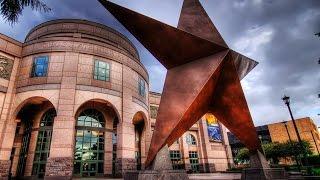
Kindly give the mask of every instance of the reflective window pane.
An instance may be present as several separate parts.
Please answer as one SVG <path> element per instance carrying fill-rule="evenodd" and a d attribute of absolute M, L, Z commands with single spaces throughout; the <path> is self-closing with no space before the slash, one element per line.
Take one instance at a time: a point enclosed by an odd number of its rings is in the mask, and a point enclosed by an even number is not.
<path fill-rule="evenodd" d="M 110 77 L 109 79 L 110 70 L 110 66 L 107 62 L 96 60 L 95 59 L 94 76 L 93 74 L 94 79 L 105 81 L 109 81 Z"/>
<path fill-rule="evenodd" d="M 76 168 L 74 171 L 77 176 L 86 177 L 99 175 L 103 175 L 104 138 L 104 132 L 102 129 L 105 125 L 104 121 L 104 117 L 102 113 L 94 109 L 87 109 L 81 112 L 77 121 L 77 127 L 76 139 L 75 162 L 80 164 L 75 167 L 80 169 L 79 172 Z M 99 163 L 103 165 L 101 167 Z"/>
<path fill-rule="evenodd" d="M 48 56 L 38 56 L 40 57 L 35 57 L 33 63 L 31 74 L 31 77 L 42 77 L 47 76 L 47 71 L 48 63 L 49 59 Z"/>

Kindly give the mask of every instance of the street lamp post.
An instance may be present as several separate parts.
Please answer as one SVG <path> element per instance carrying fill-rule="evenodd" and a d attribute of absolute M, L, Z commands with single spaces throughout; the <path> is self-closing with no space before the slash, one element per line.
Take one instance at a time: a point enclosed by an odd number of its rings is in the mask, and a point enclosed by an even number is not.
<path fill-rule="evenodd" d="M 292 145 L 293 144 L 291 139 L 287 125 L 287 121 L 283 121 L 282 123 L 284 124 L 289 140 L 290 144 Z M 299 164 L 300 166 L 300 163 L 299 163 L 297 155 L 295 153 L 295 158 L 296 164 L 300 170 Z"/>
<path fill-rule="evenodd" d="M 301 149 L 302 147 L 304 159 L 306 161 L 304 146 L 303 146 L 301 138 L 299 133 L 298 130 L 295 120 L 294 120 L 290 106 L 290 97 L 285 95 L 284 96 L 282 99 L 287 106 L 291 117 L 291 119 L 293 123 L 294 127 L 298 140 L 300 147 Z"/>

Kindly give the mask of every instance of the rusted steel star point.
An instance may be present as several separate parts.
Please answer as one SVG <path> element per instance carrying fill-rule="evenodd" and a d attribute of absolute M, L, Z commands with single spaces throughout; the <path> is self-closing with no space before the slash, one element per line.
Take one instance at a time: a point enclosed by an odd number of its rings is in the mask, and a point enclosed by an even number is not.
<path fill-rule="evenodd" d="M 105 7 L 110 12 L 151 52 L 168 71 L 166 77 L 156 122 L 149 151 L 146 162 L 146 166 L 149 166 L 159 150 L 164 146 L 172 144 L 207 112 L 212 112 L 219 120 L 222 123 L 244 143 L 249 150 L 255 151 L 261 147 L 252 120 L 240 82 L 258 63 L 234 51 L 229 48 L 212 22 L 198 0 L 185 0 L 183 4 L 177 29 L 168 25 L 105 0 L 99 0 Z"/>

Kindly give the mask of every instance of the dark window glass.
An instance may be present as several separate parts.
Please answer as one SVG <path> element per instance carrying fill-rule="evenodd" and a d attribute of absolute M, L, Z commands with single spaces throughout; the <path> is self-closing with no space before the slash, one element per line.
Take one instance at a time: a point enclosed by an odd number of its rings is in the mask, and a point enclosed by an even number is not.
<path fill-rule="evenodd" d="M 144 80 L 140 77 L 139 76 L 138 83 L 138 87 L 139 95 L 145 97 L 146 95 L 145 84 Z"/>
<path fill-rule="evenodd" d="M 37 142 L 34 159 L 33 164 L 33 168 L 32 175 L 34 175 L 40 178 L 44 177 L 45 171 L 45 167 L 47 160 L 49 156 L 50 148 L 52 133 L 54 117 L 56 116 L 56 113 L 54 109 L 50 109 L 43 115 L 40 122 L 37 140 Z"/>
<path fill-rule="evenodd" d="M 199 172 L 199 160 L 197 151 L 189 151 L 189 159 L 191 167 L 191 170 L 194 172 Z"/>
<path fill-rule="evenodd" d="M 47 76 L 48 63 L 49 59 L 48 56 L 38 56 L 40 57 L 35 57 L 33 63 L 31 75 L 31 77 L 43 77 Z"/>
<path fill-rule="evenodd" d="M 105 81 L 109 81 L 110 79 L 110 67 L 109 63 L 103 61 L 95 60 L 94 69 L 94 79 L 99 80 Z"/>
<path fill-rule="evenodd" d="M 170 153 L 170 158 L 172 162 L 173 168 L 174 169 L 184 169 L 184 164 L 181 158 L 181 156 L 180 151 L 175 150 L 171 150 Z"/>

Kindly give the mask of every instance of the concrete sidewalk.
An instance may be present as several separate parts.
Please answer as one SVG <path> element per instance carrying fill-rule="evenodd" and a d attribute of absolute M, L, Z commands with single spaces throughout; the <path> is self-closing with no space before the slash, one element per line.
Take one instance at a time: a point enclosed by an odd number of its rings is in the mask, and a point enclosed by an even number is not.
<path fill-rule="evenodd" d="M 189 176 L 190 180 L 205 180 L 209 179 L 220 180 L 240 180 L 241 178 L 241 173 L 203 173 L 199 174 L 189 174 Z"/>
<path fill-rule="evenodd" d="M 241 178 L 241 173 L 200 173 L 202 174 L 198 173 L 200 174 L 190 174 L 188 175 L 190 179 L 191 180 L 240 180 Z M 101 180 L 99 179 L 108 180 L 123 180 L 120 178 L 85 178 L 81 178 L 81 180 L 92 180 L 96 179 Z M 76 179 L 80 180 L 80 178 L 73 178 L 73 179 L 77 180 Z"/>

